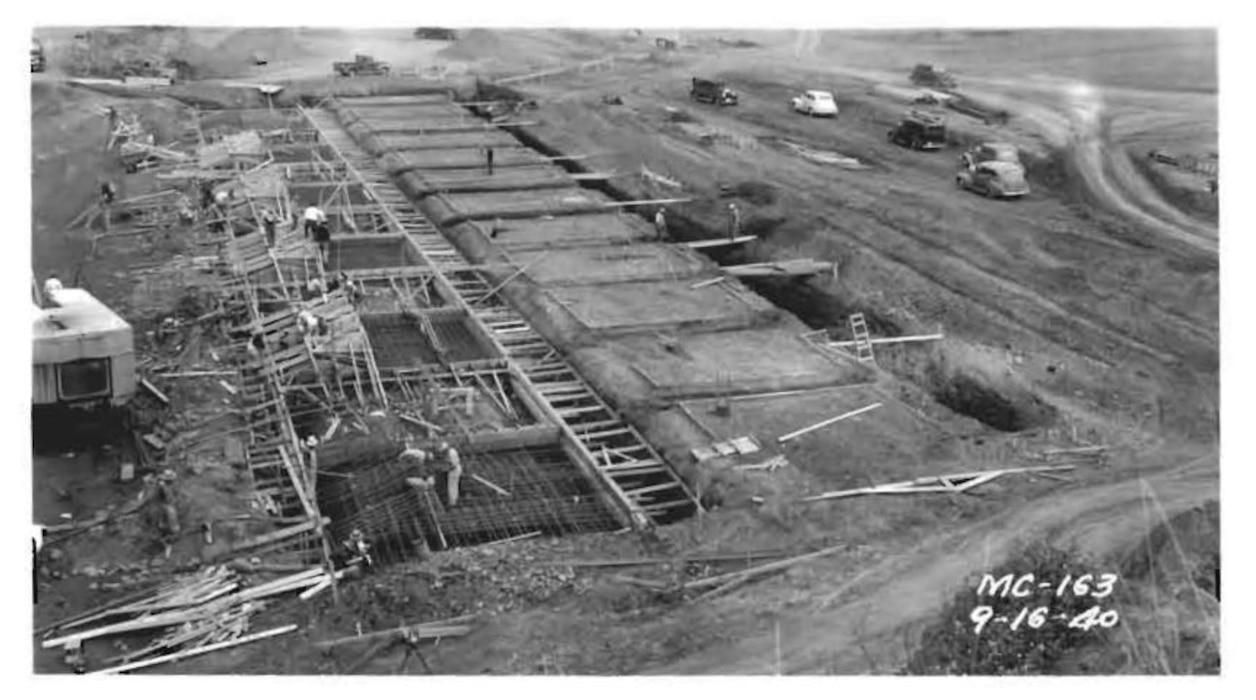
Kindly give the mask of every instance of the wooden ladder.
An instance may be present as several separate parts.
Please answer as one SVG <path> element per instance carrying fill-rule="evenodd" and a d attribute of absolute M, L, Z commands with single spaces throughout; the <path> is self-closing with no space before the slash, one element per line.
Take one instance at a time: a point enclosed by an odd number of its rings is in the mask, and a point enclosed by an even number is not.
<path fill-rule="evenodd" d="M 856 357 L 859 362 L 875 364 L 875 358 L 865 318 L 862 313 L 855 313 L 849 319 L 850 327 L 855 341 Z"/>

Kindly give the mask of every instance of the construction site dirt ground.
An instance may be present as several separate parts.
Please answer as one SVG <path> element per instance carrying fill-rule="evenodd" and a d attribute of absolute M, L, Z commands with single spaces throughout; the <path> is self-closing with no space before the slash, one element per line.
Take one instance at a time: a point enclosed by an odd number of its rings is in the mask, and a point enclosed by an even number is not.
<path fill-rule="evenodd" d="M 316 80 L 352 46 L 378 47 L 381 58 L 424 66 L 446 63 L 461 72 L 522 70 L 618 54 L 614 68 L 514 86 L 539 104 L 524 132 L 556 153 L 590 154 L 587 171 L 614 172 L 608 191 L 633 199 L 684 196 L 694 201 L 669 206 L 670 230 L 681 239 L 724 236 L 726 201 L 737 201 L 757 242 L 717 263 L 808 257 L 837 262 L 837 279 L 749 285 L 763 296 L 755 308 L 714 286 L 689 295 L 691 280 L 601 284 L 578 269 L 556 295 L 583 324 L 612 336 L 574 352 L 579 367 L 596 372 L 603 354 L 627 355 L 660 385 L 719 381 L 758 354 L 779 354 L 782 371 L 834 376 L 841 385 L 732 403 L 724 412 L 710 398 L 682 402 L 696 422 L 647 400 L 624 408 L 662 450 L 750 435 L 791 462 L 781 470 L 719 473 L 727 498 L 709 513 L 647 533 L 578 535 L 440 552 L 427 562 L 344 584 L 339 607 L 326 595 L 275 611 L 276 620 L 301 623 L 300 633 L 167 666 L 176 673 L 393 673 L 403 659 L 400 648 L 376 655 L 322 654 L 313 641 L 396 624 L 477 612 L 485 615 L 470 635 L 423 649 L 435 673 L 892 673 L 902 668 L 914 638 L 971 579 L 1038 539 L 1069 545 L 1106 562 L 1121 562 L 1159 526 L 1199 513 L 1215 527 L 1219 487 L 1219 338 L 1216 205 L 1197 193 L 1200 182 L 1141 162 L 1148 148 L 1197 153 L 1216 150 L 1216 80 L 1209 34 L 1130 32 L 1083 36 L 1064 30 L 1027 42 L 998 33 L 691 32 L 676 51 L 656 50 L 652 38 L 619 32 L 477 30 L 454 44 L 404 41 L 407 32 L 316 39 L 283 33 L 293 57 L 264 68 L 218 68 L 223 78 Z M 134 271 L 188 252 L 179 239 L 118 244 L 89 259 L 90 241 L 67 227 L 107 176 L 104 120 L 91 109 L 121 103 L 178 136 L 188 107 L 165 98 L 125 99 L 59 83 L 56 53 L 32 88 L 32 264 L 39 279 L 54 274 L 90 290 L 136 326 L 138 344 L 179 295 L 139 284 Z M 84 567 L 136 566 L 120 576 L 150 577 L 207 555 L 195 537 L 164 558 L 142 531 L 89 533 L 65 546 L 57 577 L 40 577 L 35 626 L 110 599 Z M 885 133 L 909 106 L 882 85 L 904 86 L 911 63 L 940 62 L 959 73 L 966 93 L 1012 112 L 1006 128 L 950 113 L 951 148 L 929 154 L 889 145 Z M 682 553 L 774 550 L 793 553 L 835 544 L 844 550 L 708 600 L 690 603 L 629 582 L 622 574 L 661 580 L 737 570 L 736 563 L 598 568 L 567 567 L 569 560 L 675 556 Z M 1012 475 L 970 494 L 871 497 L 805 504 L 805 494 L 1005 466 L 1017 457 L 1068 444 L 1108 444 L 1107 466 L 1076 470 L 1069 483 Z M 111 480 L 116 459 L 89 435 L 86 445 L 38 449 L 32 464 L 35 522 L 82 515 L 135 496 Z M 774 304 L 800 318 L 785 327 L 832 329 L 844 341 L 851 312 L 865 313 L 874 337 L 945 331 L 942 343 L 877 348 L 878 381 L 867 384 L 837 363 L 744 327 Z M 1010 203 L 956 189 L 957 150 L 969 142 L 996 138 L 1017 143 L 1028 168 L 1032 195 Z M 186 481 L 194 518 L 207 519 L 247 499 L 218 455 L 202 455 Z M 641 340 L 615 344 L 615 326 L 700 324 L 713 333 L 677 339 L 701 373 Z M 226 394 L 210 380 L 190 380 L 169 394 L 189 426 L 212 419 Z M 691 76 L 725 79 L 741 94 L 739 106 L 719 108 L 688 100 Z M 806 89 L 833 89 L 841 112 L 835 121 L 790 112 L 787 98 Z M 559 282 L 564 268 L 617 248 L 556 249 L 534 267 L 547 285 Z M 784 445 L 772 444 L 780 435 L 875 401 L 882 408 Z M 1156 552 L 1165 565 L 1193 566 L 1215 555 L 1219 540 L 1205 535 L 1184 552 Z M 500 244 L 542 246 L 561 229 L 519 221 Z M 808 161 L 786 142 L 857 159 L 865 168 L 847 169 Z M 678 256 L 639 242 L 626 247 L 652 269 L 672 270 Z M 63 672 L 58 653 L 36 651 L 37 671 Z M 682 183 L 678 192 L 638 176 L 642 166 Z M 1017 60 L 993 65 L 982 57 L 1018 45 Z M 510 202 L 515 195 L 462 196 L 474 204 Z M 388 258 L 391 248 L 373 243 L 363 256 Z"/>

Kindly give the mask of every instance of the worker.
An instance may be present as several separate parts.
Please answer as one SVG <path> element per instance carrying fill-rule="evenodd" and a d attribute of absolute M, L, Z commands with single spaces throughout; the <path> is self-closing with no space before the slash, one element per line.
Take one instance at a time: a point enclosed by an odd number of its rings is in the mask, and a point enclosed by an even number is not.
<path fill-rule="evenodd" d="M 654 222 L 657 238 L 660 241 L 666 241 L 668 236 L 664 207 L 660 207 L 656 213 L 654 218 Z"/>
<path fill-rule="evenodd" d="M 264 339 L 261 333 L 254 333 L 249 341 L 246 345 L 246 349 L 250 360 L 259 362 L 265 349 Z"/>
<path fill-rule="evenodd" d="M 329 254 L 331 235 L 327 222 L 324 220 L 316 223 L 313 228 L 313 236 L 319 250 L 320 256 L 324 264 L 329 263 Z"/>
<path fill-rule="evenodd" d="M 304 229 L 304 233 L 307 238 L 312 236 L 318 224 L 325 224 L 327 220 L 325 213 L 319 207 L 311 205 L 305 209 L 303 217 Z"/>
<path fill-rule="evenodd" d="M 108 206 L 113 204 L 116 198 L 117 191 L 114 182 L 106 180 L 101 184 L 101 200 L 103 205 Z"/>
<path fill-rule="evenodd" d="M 262 223 L 268 247 L 274 247 L 276 240 L 276 229 L 278 221 L 277 215 L 268 207 L 262 211 Z"/>
<path fill-rule="evenodd" d="M 221 208 L 226 208 L 230 200 L 229 190 L 218 190 L 214 195 L 215 203 Z"/>
<path fill-rule="evenodd" d="M 442 442 L 439 449 L 444 459 L 446 467 L 446 485 L 447 505 L 451 507 L 456 505 L 459 497 L 459 483 L 463 471 L 460 456 L 456 449 L 447 442 Z"/>
<path fill-rule="evenodd" d="M 492 177 L 494 168 L 494 150 L 492 146 L 486 146 L 486 156 L 487 174 Z"/>
<path fill-rule="evenodd" d="M 43 289 L 45 296 L 49 296 L 63 288 L 62 284 L 56 277 L 50 276 L 44 283 Z"/>
<path fill-rule="evenodd" d="M 213 185 L 209 182 L 203 182 L 200 184 L 201 202 L 201 208 L 206 211 L 212 208 L 214 201 Z"/>
<path fill-rule="evenodd" d="M 196 219 L 196 215 L 190 200 L 184 195 L 180 195 L 178 202 L 178 215 L 180 220 L 183 225 L 188 226 L 192 225 Z"/>
<path fill-rule="evenodd" d="M 418 472 L 422 472 L 430 457 L 429 453 L 421 448 L 415 447 L 412 441 L 407 438 L 405 442 L 406 447 L 402 452 L 399 458 L 403 466 L 408 469 Z"/>
<path fill-rule="evenodd" d="M 730 240 L 734 240 L 740 235 L 741 225 L 741 213 L 735 202 L 730 202 L 728 206 L 729 216 L 729 234 Z"/>
<path fill-rule="evenodd" d="M 319 326 L 319 319 L 309 309 L 303 309 L 298 314 L 297 323 L 303 335 L 311 335 Z"/>
<path fill-rule="evenodd" d="M 496 239 L 502 230 L 502 221 L 500 217 L 495 218 L 491 228 L 490 235 L 490 239 Z"/>
<path fill-rule="evenodd" d="M 370 554 L 370 545 L 367 541 L 365 535 L 360 528 L 354 527 L 346 540 L 343 544 L 350 554 L 350 564 L 361 561 L 369 568 L 372 564 L 372 560 Z"/>
<path fill-rule="evenodd" d="M 316 276 L 313 276 L 307 281 L 304 298 L 307 300 L 317 297 L 321 297 L 325 295 L 326 287 L 322 279 Z"/>

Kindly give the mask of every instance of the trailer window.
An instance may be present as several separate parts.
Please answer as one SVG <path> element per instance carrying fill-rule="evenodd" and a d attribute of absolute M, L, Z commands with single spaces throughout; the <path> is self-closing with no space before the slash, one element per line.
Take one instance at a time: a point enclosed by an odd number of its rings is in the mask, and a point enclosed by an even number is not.
<path fill-rule="evenodd" d="M 62 364 L 58 366 L 59 393 L 62 400 L 73 400 L 106 395 L 110 392 L 110 359 L 87 359 Z"/>

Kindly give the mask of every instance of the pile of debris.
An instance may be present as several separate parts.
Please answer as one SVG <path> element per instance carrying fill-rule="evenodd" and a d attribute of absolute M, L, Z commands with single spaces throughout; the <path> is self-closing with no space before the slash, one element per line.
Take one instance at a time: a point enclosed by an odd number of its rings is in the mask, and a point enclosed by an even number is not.
<path fill-rule="evenodd" d="M 249 635 L 251 618 L 266 607 L 263 599 L 300 590 L 302 599 L 308 599 L 331 585 L 332 576 L 319 567 L 243 589 L 244 580 L 225 566 L 214 566 L 178 579 L 144 595 L 118 601 L 109 607 L 100 607 L 37 631 L 45 637 L 41 644 L 44 649 L 65 648 L 68 660 L 78 673 L 86 670 L 81 645 L 89 640 L 140 632 L 165 632 L 142 648 L 109 658 L 105 661 L 122 665 L 99 669 L 99 673 L 118 673 L 177 660 L 219 649 L 242 644 L 295 630 L 295 624 Z M 107 623 L 96 627 L 84 628 L 91 623 Z"/>

